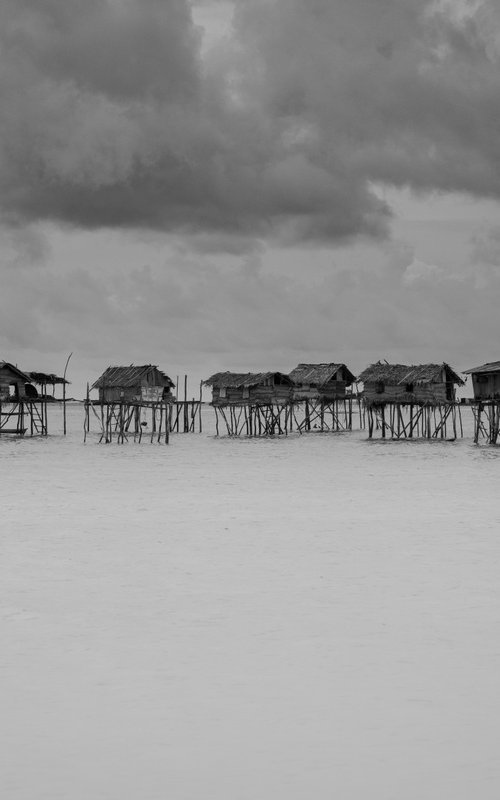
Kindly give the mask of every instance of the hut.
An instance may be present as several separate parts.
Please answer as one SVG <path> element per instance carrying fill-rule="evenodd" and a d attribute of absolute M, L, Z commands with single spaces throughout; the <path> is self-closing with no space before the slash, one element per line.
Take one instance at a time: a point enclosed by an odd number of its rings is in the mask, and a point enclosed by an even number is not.
<path fill-rule="evenodd" d="M 500 400 L 500 361 L 483 364 L 482 366 L 464 370 L 464 374 L 470 374 L 472 377 L 474 400 Z"/>
<path fill-rule="evenodd" d="M 238 435 L 243 432 L 249 435 L 272 435 L 276 433 L 286 433 L 291 429 L 292 419 L 293 383 L 289 376 L 280 372 L 242 373 L 218 372 L 203 382 L 212 388 L 212 405 L 215 409 L 217 435 L 219 431 L 219 412 L 226 425 L 228 435 Z"/>
<path fill-rule="evenodd" d="M 330 363 L 308 364 L 302 363 L 292 370 L 289 376 L 294 386 L 293 393 L 295 400 L 300 400 L 322 398 L 326 400 L 333 400 L 340 397 L 345 397 L 347 388 L 352 385 L 355 380 L 354 374 L 342 363 Z"/>
<path fill-rule="evenodd" d="M 381 430 L 383 439 L 388 434 L 393 438 L 410 438 L 421 435 L 427 438 L 446 437 L 448 421 L 453 423 L 454 439 L 457 434 L 456 392 L 455 387 L 465 383 L 447 363 L 414 365 L 391 364 L 379 361 L 365 369 L 357 379 L 363 383 L 363 401 L 368 414 L 368 426 L 370 438 L 375 430 Z"/>
<path fill-rule="evenodd" d="M 500 361 L 485 364 L 464 371 L 464 374 L 470 374 L 472 379 L 474 399 L 471 404 L 475 420 L 474 442 L 478 443 L 480 438 L 485 438 L 489 444 L 497 444 L 500 438 Z"/>
<path fill-rule="evenodd" d="M 114 439 L 122 445 L 132 435 L 134 440 L 140 442 L 146 429 L 152 441 L 168 443 L 171 428 L 172 406 L 175 398 L 171 391 L 175 385 L 171 379 L 155 365 L 109 366 L 87 392 L 85 408 L 84 441 L 90 430 L 91 409 L 100 426 L 100 442 L 110 443 Z M 96 402 L 90 400 L 89 391 L 97 389 L 100 397 Z M 95 410 L 95 405 L 100 406 L 100 414 Z"/>
<path fill-rule="evenodd" d="M 324 430 L 352 430 L 352 392 L 347 392 L 356 379 L 353 373 L 342 363 L 330 363 L 308 364 L 301 363 L 289 374 L 293 384 L 293 395 L 294 401 L 303 407 L 303 418 L 299 424 L 299 430 L 310 430 L 315 427 Z"/>
<path fill-rule="evenodd" d="M 284 403 L 289 402 L 292 396 L 292 381 L 288 375 L 278 372 L 246 373 L 218 372 L 203 382 L 212 388 L 212 405 L 224 406 L 232 404 L 241 405 L 255 403 Z"/>
<path fill-rule="evenodd" d="M 132 365 L 128 366 L 109 366 L 92 386 L 91 390 L 97 389 L 99 393 L 99 403 L 112 403 L 123 402 L 128 403 L 139 402 L 157 402 L 163 400 L 173 400 L 172 390 L 175 385 L 171 379 L 154 365 L 147 365 L 139 366 Z"/>
<path fill-rule="evenodd" d="M 39 398 L 37 390 L 33 383 L 31 375 L 19 369 L 11 363 L 3 361 L 0 364 L 0 433 L 5 434 L 23 435 L 27 432 L 31 435 L 47 435 L 47 415 L 46 403 L 43 398 Z"/>
<path fill-rule="evenodd" d="M 0 402 L 16 402 L 36 398 L 38 394 L 36 389 L 29 374 L 20 370 L 15 366 L 3 360 L 0 364 Z"/>
<path fill-rule="evenodd" d="M 448 364 L 427 364 L 410 366 L 379 361 L 365 369 L 359 376 L 358 380 L 364 384 L 363 395 L 366 403 L 375 404 L 390 402 L 408 404 L 438 404 L 456 401 L 455 385 L 464 385 L 464 381 L 459 376 Z"/>

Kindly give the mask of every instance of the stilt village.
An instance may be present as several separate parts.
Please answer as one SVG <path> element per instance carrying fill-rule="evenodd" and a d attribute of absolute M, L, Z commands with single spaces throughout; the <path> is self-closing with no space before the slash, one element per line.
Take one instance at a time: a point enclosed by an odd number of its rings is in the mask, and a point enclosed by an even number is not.
<path fill-rule="evenodd" d="M 465 386 L 465 380 L 447 364 L 401 365 L 380 361 L 369 366 L 357 376 L 343 363 L 298 364 L 289 374 L 271 371 L 256 373 L 218 372 L 201 382 L 197 397 L 189 397 L 187 376 L 175 382 L 155 365 L 110 366 L 88 387 L 82 404 L 84 443 L 92 432 L 100 443 L 153 442 L 168 444 L 172 433 L 202 433 L 203 386 L 211 390 L 216 436 L 284 437 L 291 433 L 366 431 L 367 439 L 439 439 L 453 441 L 464 436 L 463 414 L 465 409 L 473 415 L 473 436 L 475 444 L 500 444 L 500 360 L 465 370 L 461 374 L 472 377 L 472 397 L 457 399 L 457 387 Z M 67 433 L 66 408 L 66 367 L 63 376 L 34 371 L 26 372 L 3 360 L 0 364 L 0 435 L 21 436 L 48 436 L 48 405 L 55 403 L 62 407 L 63 435 Z"/>

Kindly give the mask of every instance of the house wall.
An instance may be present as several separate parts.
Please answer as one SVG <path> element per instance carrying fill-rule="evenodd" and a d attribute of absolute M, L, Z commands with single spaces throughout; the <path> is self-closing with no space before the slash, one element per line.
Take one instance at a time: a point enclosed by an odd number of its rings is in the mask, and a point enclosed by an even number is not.
<path fill-rule="evenodd" d="M 26 397 L 25 382 L 19 378 L 19 376 L 12 372 L 7 368 L 0 368 L 0 401 L 7 401 L 12 400 L 11 390 L 11 386 L 14 385 L 17 387 L 17 399 L 23 399 Z"/>
<path fill-rule="evenodd" d="M 488 373 L 483 375 L 477 374 L 472 374 L 473 391 L 475 399 L 495 399 L 500 397 L 500 372 L 498 373 Z"/>
<path fill-rule="evenodd" d="M 293 388 L 293 396 L 294 400 L 300 401 L 305 399 L 312 400 L 317 399 L 319 395 L 319 391 L 317 385 L 309 384 L 305 384 L 303 385 L 298 385 Z"/>
<path fill-rule="evenodd" d="M 279 385 L 259 386 L 245 389 L 241 387 L 226 387 L 225 396 L 221 396 L 220 387 L 213 387 L 212 394 L 212 405 L 218 405 L 239 404 L 262 403 L 283 403 L 291 401 L 292 391 L 292 387 L 284 384 Z"/>
<path fill-rule="evenodd" d="M 118 402 L 122 401 L 127 402 L 139 401 L 141 398 L 141 387 L 135 387 L 123 389 L 119 387 L 107 387 L 99 389 L 99 401 L 107 403 Z"/>
<path fill-rule="evenodd" d="M 315 399 L 322 398 L 326 400 L 331 400 L 344 397 L 346 393 L 346 381 L 332 380 L 327 383 L 319 387 L 315 384 L 296 385 L 293 390 L 293 396 L 295 400 Z"/>
<path fill-rule="evenodd" d="M 163 378 L 156 372 L 150 372 L 142 377 L 141 381 L 136 386 L 124 388 L 113 386 L 99 389 L 99 402 L 140 402 L 141 400 L 149 402 L 157 402 L 162 399 L 164 388 L 169 388 L 164 386 Z"/>
<path fill-rule="evenodd" d="M 158 402 L 162 400 L 163 393 L 164 389 L 163 386 L 141 386 L 141 396 L 142 400 L 149 402 Z"/>
<path fill-rule="evenodd" d="M 344 397 L 346 393 L 346 382 L 338 380 L 332 380 L 325 384 L 319 388 L 319 392 L 320 396 L 326 399 L 334 399 L 340 397 Z"/>
<path fill-rule="evenodd" d="M 366 402 L 371 403 L 395 402 L 416 403 L 442 403 L 447 402 L 446 383 L 436 383 L 419 385 L 415 385 L 413 393 L 406 392 L 406 384 L 395 385 L 385 384 L 383 392 L 377 392 L 378 382 L 368 382 L 364 384 L 364 390 L 363 395 Z M 454 390 L 452 400 L 455 397 Z"/>

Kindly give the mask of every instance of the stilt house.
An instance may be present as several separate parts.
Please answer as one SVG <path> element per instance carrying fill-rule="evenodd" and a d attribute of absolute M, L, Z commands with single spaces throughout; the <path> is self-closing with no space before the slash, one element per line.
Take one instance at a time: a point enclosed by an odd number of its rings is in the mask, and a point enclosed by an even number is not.
<path fill-rule="evenodd" d="M 289 376 L 279 372 L 247 373 L 220 372 L 213 375 L 203 383 L 212 387 L 212 406 L 259 404 L 283 404 L 289 402 L 292 398 L 293 385 Z"/>
<path fill-rule="evenodd" d="M 137 366 L 122 366 L 108 367 L 91 388 L 99 391 L 99 403 L 132 402 L 158 402 L 162 400 L 174 400 L 172 393 L 175 384 L 166 374 L 159 370 L 157 366 L 149 365 Z"/>
<path fill-rule="evenodd" d="M 293 396 L 295 400 L 318 399 L 329 401 L 346 397 L 346 389 L 355 381 L 355 377 L 345 364 L 331 363 L 321 363 L 319 364 L 300 364 L 291 372 L 289 376 L 293 383 Z"/>
<path fill-rule="evenodd" d="M 27 432 L 31 435 L 47 435 L 47 404 L 44 398 L 39 396 L 30 374 L 22 371 L 13 365 L 5 361 L 0 363 L 0 434 L 10 434 L 22 436 Z"/>
<path fill-rule="evenodd" d="M 500 400 L 500 361 L 487 363 L 481 366 L 465 370 L 463 374 L 470 374 L 472 377 L 473 391 L 475 400 Z"/>
<path fill-rule="evenodd" d="M 446 363 L 436 364 L 412 365 L 390 364 L 380 361 L 366 368 L 357 378 L 364 384 L 363 396 L 366 404 L 371 405 L 381 405 L 385 403 L 432 405 L 455 402 L 456 398 L 455 385 L 464 385 L 464 382 L 454 370 Z"/>
<path fill-rule="evenodd" d="M 29 375 L 8 362 L 2 361 L 0 364 L 0 402 L 16 402 L 34 399 L 38 396 L 37 391 Z"/>

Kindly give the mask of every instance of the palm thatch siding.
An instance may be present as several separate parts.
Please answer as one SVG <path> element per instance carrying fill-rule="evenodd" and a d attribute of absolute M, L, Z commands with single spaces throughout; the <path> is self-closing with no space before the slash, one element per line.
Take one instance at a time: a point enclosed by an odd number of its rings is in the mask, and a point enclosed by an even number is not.
<path fill-rule="evenodd" d="M 500 361 L 496 362 L 490 362 L 478 367 L 472 368 L 464 371 L 464 374 L 470 374 L 472 377 L 474 400 L 496 400 L 500 399 Z"/>
<path fill-rule="evenodd" d="M 316 399 L 332 400 L 345 397 L 347 387 L 352 385 L 355 380 L 353 373 L 342 363 L 330 363 L 308 364 L 300 363 L 289 375 L 294 385 L 293 396 L 295 400 Z"/>
<path fill-rule="evenodd" d="M 203 383 L 212 388 L 212 405 L 216 406 L 258 404 L 282 404 L 290 402 L 292 398 L 292 382 L 288 375 L 278 372 L 246 373 L 221 372 L 213 375 Z"/>
<path fill-rule="evenodd" d="M 155 402 L 173 399 L 171 391 L 174 386 L 173 381 L 155 365 L 145 365 L 139 366 L 131 365 L 129 366 L 120 366 L 108 367 L 98 380 L 92 385 L 91 390 L 98 389 L 99 393 L 99 402 L 103 403 L 126 402 Z"/>
<path fill-rule="evenodd" d="M 37 398 L 37 392 L 32 383 L 30 375 L 20 370 L 15 366 L 3 360 L 0 364 L 0 402 L 9 401 L 16 402 L 21 400 Z"/>
<path fill-rule="evenodd" d="M 364 385 L 363 397 L 367 405 L 381 405 L 385 403 L 414 404 L 423 404 L 434 405 L 456 401 L 455 385 L 464 385 L 464 382 L 454 370 L 446 363 L 438 364 L 413 365 L 389 364 L 385 362 L 376 362 L 363 371 L 358 378 Z"/>

